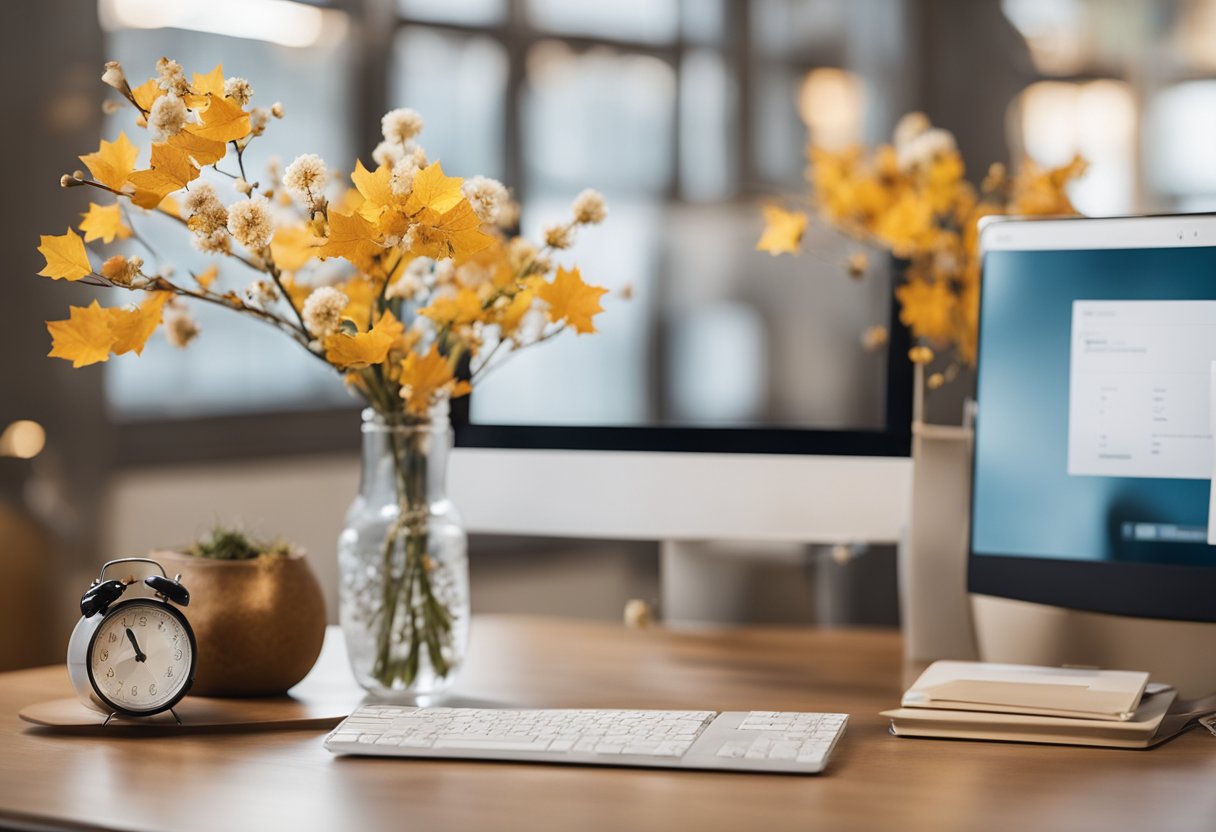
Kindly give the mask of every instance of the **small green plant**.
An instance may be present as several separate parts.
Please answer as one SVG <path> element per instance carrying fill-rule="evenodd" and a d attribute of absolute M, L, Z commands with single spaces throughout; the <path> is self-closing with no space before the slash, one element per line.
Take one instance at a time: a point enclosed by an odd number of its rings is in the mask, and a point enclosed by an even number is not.
<path fill-rule="evenodd" d="M 194 556 L 219 560 L 246 560 L 256 558 L 264 554 L 282 556 L 290 555 L 294 550 L 294 546 L 280 537 L 270 541 L 263 541 L 252 538 L 241 529 L 217 524 L 212 529 L 208 536 L 200 538 L 185 550 L 186 554 Z"/>

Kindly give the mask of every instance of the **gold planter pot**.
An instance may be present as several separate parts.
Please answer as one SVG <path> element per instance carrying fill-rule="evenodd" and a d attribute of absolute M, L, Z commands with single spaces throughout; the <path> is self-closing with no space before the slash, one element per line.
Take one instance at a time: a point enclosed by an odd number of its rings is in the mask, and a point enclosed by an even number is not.
<path fill-rule="evenodd" d="M 326 626 L 325 606 L 319 582 L 303 555 L 264 555 L 248 560 L 217 560 L 169 552 L 152 553 L 171 576 L 179 572 L 192 597 L 185 613 L 195 632 L 198 645 L 198 666 L 192 695 L 239 697 L 283 694 L 305 676 L 319 657 Z"/>

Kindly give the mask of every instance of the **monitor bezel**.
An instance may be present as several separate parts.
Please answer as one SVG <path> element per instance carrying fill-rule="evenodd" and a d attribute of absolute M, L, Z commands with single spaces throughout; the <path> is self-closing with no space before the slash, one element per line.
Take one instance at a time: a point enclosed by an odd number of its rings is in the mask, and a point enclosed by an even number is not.
<path fill-rule="evenodd" d="M 513 425 L 471 423 L 469 414 L 472 395 L 451 401 L 456 447 L 473 448 L 579 451 L 635 451 L 648 452 L 907 457 L 911 455 L 914 368 L 908 358 L 910 335 L 899 319 L 898 308 L 892 290 L 887 325 L 889 335 L 886 352 L 887 376 L 884 429 L 854 430 L 795 428 L 666 426 L 658 427 Z M 892 286 L 899 282 L 904 265 L 892 259 Z"/>
<path fill-rule="evenodd" d="M 975 525 L 968 523 L 967 588 L 972 593 L 1077 610 L 1143 618 L 1216 623 L 1216 567 L 1136 562 L 1087 561 L 974 551 Z M 987 255 L 995 251 L 1021 251 L 1216 247 L 1216 214 L 1096 218 L 1075 217 L 1046 219 L 991 217 L 980 223 L 981 297 L 986 271 Z M 974 513 L 978 452 L 971 454 L 970 512 Z M 980 337 L 977 354 L 977 384 L 984 365 Z M 983 416 L 983 402 L 978 402 L 975 428 L 978 432 Z M 978 327 L 983 331 L 984 317 L 982 304 Z"/>

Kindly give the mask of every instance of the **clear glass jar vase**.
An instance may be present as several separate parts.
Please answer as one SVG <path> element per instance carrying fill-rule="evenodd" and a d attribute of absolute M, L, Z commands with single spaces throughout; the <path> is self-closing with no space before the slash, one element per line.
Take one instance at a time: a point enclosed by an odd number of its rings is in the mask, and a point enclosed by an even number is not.
<path fill-rule="evenodd" d="M 372 694 L 382 697 L 431 695 L 449 688 L 466 655 L 469 617 L 469 585 L 466 532 L 445 490 L 447 458 L 453 440 L 446 401 L 433 410 L 430 420 L 391 424 L 370 408 L 363 411 L 363 451 L 361 489 L 348 511 L 338 545 L 340 584 L 340 619 L 353 671 L 359 683 Z"/>

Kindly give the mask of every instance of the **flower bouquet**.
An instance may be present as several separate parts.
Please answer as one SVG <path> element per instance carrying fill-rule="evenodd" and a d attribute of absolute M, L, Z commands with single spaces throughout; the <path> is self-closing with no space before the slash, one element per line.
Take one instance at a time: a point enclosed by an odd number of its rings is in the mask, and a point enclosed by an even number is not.
<path fill-rule="evenodd" d="M 951 132 L 932 126 L 924 113 L 909 113 L 898 123 L 892 142 L 871 150 L 855 145 L 836 151 L 809 145 L 806 175 L 814 205 L 827 225 L 862 243 L 885 249 L 907 263 L 903 282 L 895 289 L 902 322 L 917 340 L 908 357 L 920 366 L 930 363 L 937 351 L 949 354 L 945 370 L 931 374 L 926 383 L 933 389 L 953 379 L 962 367 L 975 365 L 979 298 L 978 221 L 987 215 L 1075 215 L 1066 188 L 1085 171 L 1087 163 L 1078 157 L 1062 167 L 1045 169 L 1026 159 L 1012 178 L 1001 164 L 993 164 L 978 189 L 964 178 L 965 166 Z M 766 206 L 766 226 L 756 248 L 773 254 L 798 253 L 808 220 L 807 212 Z M 862 278 L 869 266 L 864 253 L 853 254 L 845 265 L 851 277 Z M 871 349 L 886 344 L 886 327 L 874 326 L 862 338 Z"/>
<path fill-rule="evenodd" d="M 593 334 L 605 289 L 586 283 L 577 268 L 557 265 L 554 257 L 571 246 L 578 229 L 605 219 L 603 197 L 589 189 L 575 199 L 569 219 L 546 227 L 539 244 L 511 234 L 520 211 L 502 184 L 481 176 L 466 180 L 447 175 L 417 141 L 424 122 L 412 109 L 393 110 L 382 118 L 383 140 L 372 154 L 374 169 L 357 160 L 345 189 L 320 158 L 310 153 L 256 177 L 246 170 L 245 153 L 285 111 L 280 104 L 255 108 L 249 81 L 224 75 L 222 68 L 188 77 L 176 61 L 159 60 L 155 77 L 133 87 L 118 62 L 107 63 L 101 79 L 123 97 L 105 107 L 130 106 L 151 139 L 150 159 L 139 165 L 140 152 L 124 133 L 79 158 L 87 169 L 62 176 L 63 188 L 88 187 L 98 195 L 74 230 L 40 238 L 46 264 L 39 275 L 137 295 L 139 303 L 71 307 L 68 319 L 48 322 L 52 355 L 82 367 L 142 349 L 157 329 L 175 346 L 184 347 L 201 334 L 188 304 L 212 304 L 265 322 L 339 375 L 365 403 L 365 486 L 352 509 L 342 541 L 343 621 L 357 677 L 372 690 L 421 692 L 444 687 L 463 658 L 468 611 L 465 535 L 442 495 L 442 455 L 450 441 L 445 408 L 513 352 L 553 339 L 567 330 Z M 202 254 L 224 263 L 179 272 L 157 258 L 142 226 L 156 217 L 179 228 Z M 107 258 L 89 250 L 113 243 L 122 248 Z"/>

